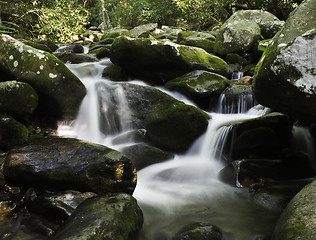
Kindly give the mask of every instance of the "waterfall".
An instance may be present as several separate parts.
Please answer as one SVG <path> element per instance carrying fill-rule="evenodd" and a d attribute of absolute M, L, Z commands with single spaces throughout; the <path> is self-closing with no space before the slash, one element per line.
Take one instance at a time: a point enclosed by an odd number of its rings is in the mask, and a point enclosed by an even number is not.
<path fill-rule="evenodd" d="M 202 222 L 216 225 L 222 229 L 225 239 L 232 240 L 243 240 L 250 239 L 259 232 L 272 232 L 271 227 L 266 224 L 272 216 L 260 207 L 248 201 L 248 192 L 243 189 L 238 189 L 223 183 L 217 179 L 217 174 L 224 166 L 222 161 L 229 147 L 229 137 L 232 129 L 231 124 L 239 120 L 255 118 L 266 113 L 265 109 L 260 106 L 253 107 L 247 112 L 250 106 L 245 107 L 242 102 L 239 107 L 233 111 L 213 113 L 208 113 L 210 117 L 208 128 L 204 135 L 199 137 L 186 154 L 176 155 L 174 159 L 158 164 L 154 164 L 139 171 L 137 184 L 134 195 L 144 214 L 144 225 L 138 240 L 169 240 L 181 227 L 194 222 Z M 58 129 L 59 135 L 65 135 L 109 146 L 116 149 L 109 140 L 111 136 L 130 129 L 130 115 L 129 108 L 120 85 L 101 78 L 103 69 L 110 63 L 107 59 L 98 63 L 87 63 L 67 66 L 84 82 L 88 92 L 81 106 L 78 117 L 74 122 L 60 123 Z M 164 90 L 178 99 L 179 95 Z M 256 222 L 252 219 L 254 211 L 257 217 Z M 184 99 L 186 103 L 193 105 L 191 101 Z M 138 81 L 134 84 L 145 84 Z"/>

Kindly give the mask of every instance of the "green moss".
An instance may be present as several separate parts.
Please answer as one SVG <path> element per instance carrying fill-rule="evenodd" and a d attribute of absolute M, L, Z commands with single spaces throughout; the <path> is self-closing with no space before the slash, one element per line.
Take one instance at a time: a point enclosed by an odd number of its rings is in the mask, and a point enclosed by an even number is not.
<path fill-rule="evenodd" d="M 287 239 L 286 237 L 287 240 L 291 240 L 295 238 L 295 236 L 299 234 L 305 230 L 306 228 L 306 226 L 302 224 L 296 224 L 289 232 L 287 235 Z"/>

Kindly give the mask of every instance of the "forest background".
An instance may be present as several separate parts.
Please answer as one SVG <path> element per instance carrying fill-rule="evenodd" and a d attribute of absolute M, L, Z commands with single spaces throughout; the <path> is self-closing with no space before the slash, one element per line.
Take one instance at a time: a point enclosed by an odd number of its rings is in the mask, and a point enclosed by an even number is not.
<path fill-rule="evenodd" d="M 151 23 L 158 23 L 159 26 L 164 25 L 179 27 L 189 30 L 208 30 L 214 26 L 222 23 L 238 9 L 255 9 L 266 10 L 272 13 L 282 20 L 285 20 L 289 14 L 303 0 L 189 0 L 5 0 L 0 0 L 0 33 L 7 33 L 19 38 L 44 40 L 47 39 L 59 42 L 70 42 L 74 40 L 73 36 L 81 34 L 89 28 L 99 28 L 103 22 L 103 29 L 118 28 L 125 28 L 129 29 L 142 24 Z"/>

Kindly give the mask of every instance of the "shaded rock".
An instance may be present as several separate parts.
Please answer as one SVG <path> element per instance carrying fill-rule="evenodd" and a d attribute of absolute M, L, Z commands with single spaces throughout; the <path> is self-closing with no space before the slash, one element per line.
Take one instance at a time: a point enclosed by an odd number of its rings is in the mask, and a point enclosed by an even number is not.
<path fill-rule="evenodd" d="M 154 147 L 148 145 L 142 144 L 134 144 L 134 145 L 126 147 L 124 147 L 121 151 L 130 159 L 131 159 L 137 171 L 141 170 L 141 169 L 153 164 L 158 163 L 174 158 L 174 154 L 166 152 Z"/>
<path fill-rule="evenodd" d="M 5 178 L 3 174 L 3 165 L 6 157 L 6 153 L 1 151 L 0 152 L 0 188 L 1 190 L 4 186 L 6 182 Z M 1 198 L 0 200 L 2 200 Z"/>
<path fill-rule="evenodd" d="M 76 53 L 66 52 L 61 52 L 59 53 L 55 53 L 54 55 L 64 63 L 68 63 L 77 64 L 85 62 L 95 62 L 99 61 L 99 59 L 91 54 Z"/>
<path fill-rule="evenodd" d="M 37 107 L 38 103 L 38 97 L 37 93 L 28 83 L 13 81 L 8 81 L 4 82 L 0 82 L 0 113 L 6 113 L 12 116 L 19 118 L 25 118 L 31 115 Z"/>
<path fill-rule="evenodd" d="M 76 44 L 68 45 L 59 47 L 55 52 L 59 53 L 62 52 L 79 53 L 84 53 L 84 48 L 81 44 L 77 43 Z"/>
<path fill-rule="evenodd" d="M 121 67 L 117 65 L 111 65 L 107 67 L 103 70 L 102 76 L 109 79 L 113 81 L 127 81 L 128 79 L 128 75 L 125 70 Z"/>
<path fill-rule="evenodd" d="M 260 28 L 257 23 L 252 21 L 242 20 L 236 20 L 231 17 L 222 25 L 216 38 L 214 48 L 214 52 L 219 55 L 226 55 L 229 53 L 244 53 L 250 51 L 258 41 L 260 37 L 261 32 Z"/>
<path fill-rule="evenodd" d="M 209 224 L 199 223 L 195 223 L 190 225 L 189 225 L 180 230 L 172 239 L 173 240 L 221 240 L 222 238 L 222 234 L 220 230 L 220 229 L 215 226 Z"/>
<path fill-rule="evenodd" d="M 260 104 L 270 107 L 276 110 L 293 116 L 298 119 L 309 121 L 316 122 L 316 113 L 314 110 L 316 107 L 316 87 L 314 83 L 316 78 L 314 59 L 312 52 L 316 47 L 316 32 L 315 28 L 316 20 L 315 16 L 316 6 L 315 1 L 310 0 L 306 0 L 295 9 L 287 20 L 283 27 L 273 39 L 272 43 L 264 53 L 256 68 L 256 73 L 254 79 L 254 93 L 257 100 Z"/>
<path fill-rule="evenodd" d="M 147 129 L 146 137 L 154 146 L 171 151 L 175 151 L 179 152 L 186 151 L 196 139 L 199 136 L 206 130 L 209 116 L 199 109 L 195 107 L 185 104 L 152 87 L 141 86 L 132 84 L 125 83 L 122 84 L 131 112 L 132 126 L 136 129 Z"/>
<path fill-rule="evenodd" d="M 151 31 L 155 30 L 158 26 L 158 24 L 156 23 L 150 23 L 148 24 L 142 25 L 135 27 L 134 28 L 130 30 L 131 35 L 136 38 L 141 36 L 143 34 L 149 31 Z"/>
<path fill-rule="evenodd" d="M 17 145 L 20 145 L 26 142 L 28 138 L 29 133 L 27 128 L 22 124 L 6 114 L 0 114 L 0 148 L 8 149 L 12 148 Z"/>
<path fill-rule="evenodd" d="M 133 130 L 121 133 L 112 140 L 112 143 L 116 145 L 129 143 L 133 142 L 136 143 L 147 143 L 145 142 L 149 140 L 146 139 L 147 130 L 145 129 L 140 129 L 136 130 Z"/>
<path fill-rule="evenodd" d="M 229 21 L 233 21 L 246 20 L 252 22 L 253 22 L 259 25 L 261 31 L 261 35 L 266 39 L 271 38 L 279 31 L 284 24 L 284 21 L 279 20 L 278 18 L 271 13 L 267 11 L 257 10 L 242 10 L 235 12 L 229 19 Z"/>
<path fill-rule="evenodd" d="M 213 51 L 215 41 L 215 37 L 213 34 L 206 32 L 185 31 L 183 31 L 178 34 L 177 43 L 183 45 L 193 46 L 201 48 L 210 53 L 214 52 Z"/>
<path fill-rule="evenodd" d="M 49 40 L 40 40 L 35 42 L 38 43 L 43 44 L 50 48 L 52 52 L 54 52 L 59 48 L 58 45 L 53 42 Z"/>
<path fill-rule="evenodd" d="M 281 239 L 304 240 L 310 240 L 315 239 L 316 233 L 316 214 L 315 210 L 316 202 L 316 181 L 314 181 L 302 189 L 290 202 L 282 213 L 278 221 L 274 231 L 273 239 L 283 240 Z"/>
<path fill-rule="evenodd" d="M 107 195 L 88 199 L 81 204 L 79 206 L 60 228 L 48 239 L 52 240 L 67 239 L 82 240 L 91 239 L 100 240 L 104 240 L 123 239 L 121 240 L 135 239 L 143 224 L 143 217 L 141 209 L 138 206 L 136 201 L 132 196 L 125 194 L 117 194 L 115 195 Z"/>
<path fill-rule="evenodd" d="M 119 37 L 113 43 L 111 49 L 111 61 L 127 70 L 132 76 L 138 77 L 156 83 L 163 83 L 169 80 L 194 70 L 205 70 L 213 72 L 226 73 L 227 69 L 227 65 L 226 62 L 219 58 L 206 52 L 202 49 L 188 46 L 175 44 L 169 41 L 162 41 L 146 39 L 134 39 L 123 37 Z"/>
<path fill-rule="evenodd" d="M 132 193 L 136 184 L 136 171 L 130 160 L 121 153 L 103 146 L 82 141 L 76 139 L 58 138 L 35 138 L 29 141 L 27 145 L 11 150 L 6 159 L 4 166 L 4 174 L 7 180 L 14 185 L 26 187 L 35 187 L 39 189 L 66 190 L 77 190 L 83 192 L 94 192 L 100 194 L 111 192 L 121 192 Z"/>
<path fill-rule="evenodd" d="M 41 113 L 50 116 L 68 118 L 73 118 L 75 117 L 81 102 L 86 93 L 86 89 L 79 79 L 59 60 L 54 55 L 31 47 L 6 35 L 2 34 L 0 38 L 0 69 L 13 77 L 13 79 L 17 79 L 22 82 L 27 82 L 36 90 L 41 100 L 40 99 L 39 105 Z"/>
<path fill-rule="evenodd" d="M 194 100 L 200 107 L 207 106 L 208 108 L 211 98 L 220 95 L 231 82 L 225 77 L 218 74 L 200 70 L 196 70 L 187 74 L 174 79 L 167 82 L 165 85 L 168 89 L 177 91 L 181 93 L 190 99 Z"/>
<path fill-rule="evenodd" d="M 87 199 L 96 196 L 96 194 L 87 192 L 83 193 L 69 190 L 64 192 L 56 193 L 46 193 L 42 194 L 34 199 L 27 207 L 33 212 L 43 216 L 44 217 L 61 222 L 67 219 L 73 212 L 78 206 L 81 203 Z"/>
<path fill-rule="evenodd" d="M 153 38 L 160 39 L 169 39 L 171 41 L 175 42 L 177 40 L 178 36 L 179 33 L 183 31 L 183 29 L 174 27 L 166 26 L 162 26 L 162 28 L 160 29 L 156 29 L 151 35 L 155 37 Z"/>

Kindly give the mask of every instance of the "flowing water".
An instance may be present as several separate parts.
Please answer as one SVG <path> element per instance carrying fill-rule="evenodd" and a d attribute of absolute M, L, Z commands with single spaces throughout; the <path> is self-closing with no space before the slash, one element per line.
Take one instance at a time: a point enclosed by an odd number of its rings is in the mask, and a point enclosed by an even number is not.
<path fill-rule="evenodd" d="M 211 118 L 206 133 L 195 142 L 186 154 L 178 155 L 173 159 L 166 162 L 152 165 L 138 172 L 138 180 L 134 195 L 143 211 L 144 215 L 144 225 L 138 240 L 158 240 L 170 239 L 181 228 L 191 223 L 200 222 L 218 226 L 223 232 L 224 240 L 247 240 L 256 239 L 260 236 L 270 236 L 278 214 L 253 203 L 247 190 L 230 186 L 218 180 L 217 176 L 219 171 L 224 167 L 221 160 L 227 152 L 227 145 L 232 140 L 228 138 L 231 128 L 231 123 L 240 120 L 254 118 L 264 114 L 266 110 L 259 106 L 255 107 L 242 103 L 237 110 L 238 114 L 224 113 L 208 113 Z M 109 63 L 108 59 L 98 63 L 87 63 L 75 65 L 69 65 L 70 69 L 80 78 L 87 88 L 88 93 L 82 104 L 78 117 L 74 122 L 60 123 L 58 131 L 60 136 L 70 136 L 105 145 L 119 150 L 119 147 L 112 144 L 112 136 L 124 131 L 131 130 L 128 124 L 130 114 L 127 103 L 120 85 L 101 78 L 102 71 Z M 138 82 L 132 82 L 136 84 L 145 84 Z"/>

